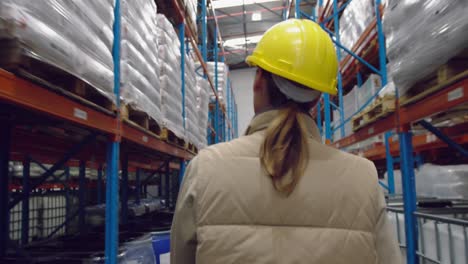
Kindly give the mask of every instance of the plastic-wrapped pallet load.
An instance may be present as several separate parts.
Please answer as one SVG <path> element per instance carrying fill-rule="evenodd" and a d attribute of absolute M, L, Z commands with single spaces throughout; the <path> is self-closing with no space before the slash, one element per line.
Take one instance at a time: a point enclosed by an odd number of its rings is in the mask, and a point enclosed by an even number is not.
<path fill-rule="evenodd" d="M 160 107 L 161 103 L 160 81 L 159 77 L 160 69 L 160 62 L 157 55 L 158 45 L 156 34 L 157 21 L 156 18 L 156 6 L 153 0 L 138 0 L 134 1 L 126 0 L 122 0 L 122 31 L 121 54 L 121 76 L 122 90 L 121 94 L 124 102 L 139 110 L 145 112 L 156 121 L 160 124 L 162 120 Z"/>
<path fill-rule="evenodd" d="M 441 166 L 430 164 L 424 164 L 419 170 L 417 174 L 416 188 L 418 196 L 427 197 L 433 197 L 441 199 L 468 199 L 468 165 Z"/>
<path fill-rule="evenodd" d="M 367 80 L 359 87 L 355 88 L 356 90 L 356 99 L 357 107 L 358 109 L 366 104 L 378 91 L 380 89 L 382 85 L 380 76 L 376 74 L 371 74 Z"/>
<path fill-rule="evenodd" d="M 197 14 L 198 1 L 196 0 L 185 0 L 186 9 L 188 16 L 193 23 L 195 23 L 197 22 L 196 18 Z M 195 28 L 192 28 L 196 31 L 197 30 L 196 26 Z"/>
<path fill-rule="evenodd" d="M 186 56 L 185 60 L 186 64 L 185 73 L 185 111 L 186 121 L 185 125 L 186 133 L 187 140 L 193 144 L 198 148 L 200 144 L 198 136 L 199 130 L 197 122 L 198 122 L 197 101 L 197 84 L 195 68 L 195 63 L 193 58 L 190 53 L 185 55 Z"/>
<path fill-rule="evenodd" d="M 226 64 L 222 62 L 218 62 L 217 65 L 217 70 L 218 78 L 217 76 L 218 86 L 218 96 L 220 100 L 220 102 L 224 103 L 225 97 L 226 99 L 227 81 L 227 75 L 229 70 Z M 207 67 L 209 72 L 209 75 L 213 77 L 212 78 L 213 82 L 216 82 L 215 69 L 215 62 L 212 62 L 212 61 L 207 63 Z M 211 93 L 211 96 L 213 100 L 214 98 L 214 94 Z"/>
<path fill-rule="evenodd" d="M 405 94 L 415 83 L 429 75 L 468 46 L 468 20 L 465 16 L 468 12 L 468 1 L 464 0 L 441 1 L 437 0 L 390 0 L 384 14 L 384 26 L 387 44 L 387 54 L 389 61 L 389 72 L 393 77 L 400 96 Z"/>
<path fill-rule="evenodd" d="M 353 0 L 345 9 L 340 19 L 340 40 L 342 45 L 347 48 L 351 50 L 357 42 L 363 33 L 367 28 L 370 24 L 375 16 L 374 5 L 375 0 Z"/>
<path fill-rule="evenodd" d="M 85 2 L 77 0 L 62 1 L 54 0 L 33 1 L 27 0 L 2 0 L 0 4 L 0 20 L 1 38 L 15 38 L 19 40 L 26 55 L 55 66 L 79 78 L 88 83 L 101 93 L 109 98 L 114 100 L 113 89 L 113 70 L 112 47 L 113 39 L 112 30 L 114 18 L 113 13 L 113 3 L 98 1 Z"/>
<path fill-rule="evenodd" d="M 348 94 L 343 97 L 343 111 L 344 115 L 342 120 L 345 121 L 349 118 L 354 114 L 355 114 L 358 109 L 357 104 L 356 92 L 358 88 L 355 86 Z M 343 124 L 340 117 L 340 112 L 337 110 L 333 110 L 333 128 L 337 130 L 334 131 L 334 141 L 339 140 L 343 138 L 341 132 L 341 127 L 339 128 L 337 127 Z M 353 132 L 352 127 L 352 123 L 349 119 L 348 122 L 342 126 L 344 126 L 344 137 L 349 136 Z"/>
<path fill-rule="evenodd" d="M 387 84 L 380 91 L 378 96 L 381 98 L 385 97 L 386 96 L 395 97 L 396 93 L 396 89 L 395 84 L 393 80 L 393 78 L 389 77 L 388 80 Z"/>
<path fill-rule="evenodd" d="M 338 140 L 342 139 L 341 128 L 341 127 L 339 128 L 337 127 L 341 125 L 341 121 L 340 114 L 339 110 L 333 110 L 333 118 L 331 124 L 331 128 L 334 129 L 333 138 L 334 141 L 338 141 Z"/>
<path fill-rule="evenodd" d="M 163 14 L 157 14 L 157 33 L 159 45 L 159 57 L 161 64 L 160 80 L 161 82 L 161 107 L 163 118 L 163 126 L 170 130 L 179 138 L 185 138 L 185 134 L 183 122 L 182 106 L 181 73 L 181 67 L 180 63 L 181 59 L 180 46 L 180 42 L 178 36 L 169 20 Z"/>
<path fill-rule="evenodd" d="M 197 76 L 197 99 L 198 121 L 199 132 L 198 134 L 200 145 L 199 150 L 207 145 L 207 134 L 209 114 L 209 97 L 210 85 L 207 80 Z"/>

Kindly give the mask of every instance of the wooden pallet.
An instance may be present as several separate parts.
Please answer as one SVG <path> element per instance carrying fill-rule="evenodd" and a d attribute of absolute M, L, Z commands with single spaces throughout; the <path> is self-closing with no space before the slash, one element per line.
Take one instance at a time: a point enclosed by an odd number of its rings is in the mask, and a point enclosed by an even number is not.
<path fill-rule="evenodd" d="M 144 111 L 139 110 L 134 107 L 130 105 L 123 105 L 121 108 L 121 115 L 124 121 L 129 124 L 146 132 L 152 133 L 156 137 L 160 138 L 162 133 L 162 129 L 160 125 Z"/>
<path fill-rule="evenodd" d="M 160 138 L 165 141 L 172 144 L 183 148 L 186 149 L 186 144 L 185 140 L 180 138 L 176 136 L 173 132 L 166 128 L 163 128 L 161 134 Z"/>
<path fill-rule="evenodd" d="M 196 146 L 192 143 L 186 143 L 186 149 L 190 152 L 194 154 L 197 154 L 198 152 L 198 150 Z"/>
<path fill-rule="evenodd" d="M 377 99 L 372 105 L 367 108 L 361 113 L 354 118 L 352 120 L 353 127 L 353 131 L 356 131 L 377 121 L 385 117 L 394 112 L 396 108 L 395 103 L 395 95 L 386 95 Z"/>
<path fill-rule="evenodd" d="M 353 131 L 355 131 L 359 129 L 365 122 L 364 116 L 364 112 L 361 112 L 356 115 L 351 119 Z"/>
<path fill-rule="evenodd" d="M 33 57 L 26 55 L 21 44 L 16 40 L 0 40 L 0 67 L 8 71 L 12 72 L 21 77 L 27 79 L 48 89 L 66 96 L 74 100 L 96 109 L 114 113 L 118 110 L 113 101 L 101 93 L 95 88 L 79 78 L 63 70 L 58 67 L 45 62 Z"/>
<path fill-rule="evenodd" d="M 454 58 L 445 64 L 441 66 L 434 72 L 429 76 L 423 80 L 417 83 L 407 91 L 405 95 L 401 97 L 401 105 L 404 106 L 418 101 L 446 87 L 451 84 L 468 77 L 468 56 L 463 54 L 468 53 L 467 51 Z"/>

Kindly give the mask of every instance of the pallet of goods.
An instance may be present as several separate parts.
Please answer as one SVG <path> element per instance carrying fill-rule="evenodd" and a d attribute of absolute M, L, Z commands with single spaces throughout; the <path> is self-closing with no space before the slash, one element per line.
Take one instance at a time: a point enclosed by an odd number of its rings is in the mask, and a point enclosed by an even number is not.
<path fill-rule="evenodd" d="M 375 17 L 374 0 L 353 0 L 345 9 L 340 19 L 340 40 L 342 45 L 350 49 L 355 46 L 362 35 L 366 30 L 369 26 Z M 345 58 L 348 54 L 344 51 L 342 51 L 342 58 Z M 359 50 L 355 51 L 359 53 Z"/>
<path fill-rule="evenodd" d="M 113 92 L 113 61 L 112 54 L 113 36 L 112 29 L 114 21 L 113 11 L 114 5 L 113 1 L 92 1 L 85 3 L 81 1 L 35 1 L 20 0 L 16 1 L 0 1 L 0 66 L 21 76 L 64 95 L 101 109 L 115 111 L 115 98 Z"/>
<path fill-rule="evenodd" d="M 210 77 L 211 75 L 212 77 L 213 82 L 218 82 L 218 95 L 219 101 L 221 105 L 219 106 L 222 107 L 225 103 L 226 94 L 227 88 L 227 75 L 229 70 L 228 66 L 224 63 L 222 62 L 218 62 L 217 65 L 217 77 L 216 74 L 216 66 L 215 68 L 216 63 L 212 61 L 211 61 L 207 63 L 207 66 Z M 215 95 L 211 92 L 210 91 L 210 96 L 211 100 L 215 100 Z"/>
<path fill-rule="evenodd" d="M 157 14 L 157 33 L 159 46 L 158 49 L 161 65 L 160 70 L 161 92 L 161 108 L 163 120 L 162 139 L 185 148 L 185 141 L 186 143 L 183 115 L 183 104 L 181 70 L 181 55 L 179 38 L 173 26 L 165 16 L 161 14 Z"/>
<path fill-rule="evenodd" d="M 198 118 L 197 103 L 197 83 L 195 63 L 191 53 L 185 55 L 185 116 L 185 129 L 187 141 L 187 149 L 193 152 L 196 152 L 200 145 L 198 135 L 199 131 L 197 122 Z"/>
<path fill-rule="evenodd" d="M 209 97 L 210 85 L 207 80 L 197 76 L 197 104 L 198 124 L 198 128 L 199 132 L 197 133 L 199 145 L 199 150 L 207 146 L 208 127 L 209 113 Z"/>
<path fill-rule="evenodd" d="M 354 117 L 353 117 L 352 121 L 353 127 L 353 131 L 356 131 L 373 123 L 389 115 L 394 112 L 396 108 L 395 103 L 395 95 L 385 95 L 387 96 L 377 98 L 373 103 L 363 111 Z"/>
<path fill-rule="evenodd" d="M 463 50 L 468 49 L 468 21 L 466 17 L 468 10 L 468 2 L 464 0 L 443 1 L 433 0 L 390 0 L 384 14 L 384 26 L 387 43 L 387 54 L 389 61 L 389 73 L 393 78 L 403 104 L 413 103 L 461 78 L 466 78 L 466 71 L 468 67 L 466 54 Z"/>
<path fill-rule="evenodd" d="M 384 118 L 394 112 L 396 108 L 395 91 L 394 83 L 391 80 L 377 95 L 377 93 L 382 85 L 379 75 L 371 74 L 364 84 L 360 87 L 355 87 L 357 96 L 356 99 L 357 108 L 359 109 L 370 101 L 370 104 L 355 116 L 351 119 L 353 130 L 354 132 L 377 121 Z"/>
<path fill-rule="evenodd" d="M 192 31 L 195 35 L 195 40 L 198 40 L 197 35 L 197 19 L 198 1 L 196 0 L 177 0 L 183 3 L 180 4 L 185 7 L 185 17 L 190 18 L 185 20 L 188 25 L 191 29 Z"/>
<path fill-rule="evenodd" d="M 156 6 L 153 1 L 145 0 L 140 0 L 134 1 L 124 0 L 122 3 L 122 20 L 121 63 L 121 91 L 122 99 L 124 104 L 121 110 L 122 116 L 127 123 L 137 126 L 160 137 L 162 130 L 160 125 L 162 122 L 161 103 L 160 62 L 158 55 L 158 43 L 156 33 L 157 29 Z"/>
<path fill-rule="evenodd" d="M 401 99 L 401 105 L 407 105 L 420 100 L 429 95 L 433 94 L 447 86 L 460 80 L 468 78 L 468 49 L 463 52 L 450 59 L 448 62 L 441 65 L 433 72 L 410 87 L 406 93 Z"/>

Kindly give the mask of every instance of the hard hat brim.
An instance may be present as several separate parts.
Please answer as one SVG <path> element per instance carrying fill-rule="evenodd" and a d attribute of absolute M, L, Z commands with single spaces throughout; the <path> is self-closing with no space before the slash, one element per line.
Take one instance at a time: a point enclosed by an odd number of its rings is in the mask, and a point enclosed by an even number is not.
<path fill-rule="evenodd" d="M 281 69 L 270 64 L 264 60 L 255 55 L 255 50 L 254 54 L 247 57 L 245 62 L 251 67 L 259 67 L 267 71 L 287 79 L 296 82 L 305 86 L 311 89 L 318 90 L 318 91 L 332 95 L 337 95 L 336 80 L 329 86 L 325 86 L 315 82 L 312 80 L 308 80 L 294 74 Z"/>

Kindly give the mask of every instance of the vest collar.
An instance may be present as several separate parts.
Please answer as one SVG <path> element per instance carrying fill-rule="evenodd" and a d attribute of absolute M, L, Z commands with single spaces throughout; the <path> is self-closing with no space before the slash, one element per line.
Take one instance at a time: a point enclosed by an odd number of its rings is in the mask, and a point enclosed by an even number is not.
<path fill-rule="evenodd" d="M 244 135 L 250 135 L 263 130 L 267 129 L 270 124 L 278 114 L 279 110 L 271 110 L 264 112 L 257 115 L 253 118 Z M 317 126 L 315 122 L 310 115 L 303 113 L 308 125 L 307 126 L 307 131 L 309 136 L 318 141 L 321 142 L 321 136 Z"/>

